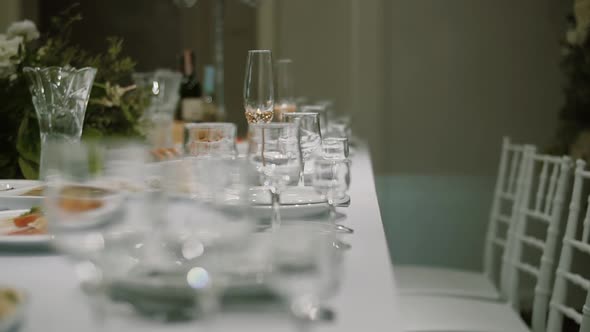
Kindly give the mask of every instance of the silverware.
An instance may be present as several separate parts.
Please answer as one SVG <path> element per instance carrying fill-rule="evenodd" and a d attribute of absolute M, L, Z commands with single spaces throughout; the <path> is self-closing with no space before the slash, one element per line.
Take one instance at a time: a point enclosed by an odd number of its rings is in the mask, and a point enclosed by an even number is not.
<path fill-rule="evenodd" d="M 347 227 L 343 225 L 337 224 L 335 224 L 334 227 L 336 231 L 344 233 L 348 233 L 349 234 L 354 233 L 354 230 L 351 228 Z"/>
<path fill-rule="evenodd" d="M 333 247 L 340 250 L 349 250 L 353 247 L 350 244 L 340 240 L 337 240 L 332 243 L 332 245 Z"/>
<path fill-rule="evenodd" d="M 8 183 L 0 183 L 0 192 L 3 191 L 8 191 L 16 189 L 13 186 Z"/>

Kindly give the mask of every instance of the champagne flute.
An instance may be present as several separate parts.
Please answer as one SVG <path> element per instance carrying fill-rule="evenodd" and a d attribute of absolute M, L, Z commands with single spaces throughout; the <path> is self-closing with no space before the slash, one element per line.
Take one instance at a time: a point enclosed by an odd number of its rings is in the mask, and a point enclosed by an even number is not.
<path fill-rule="evenodd" d="M 298 183 L 301 167 L 301 157 L 299 133 L 299 128 L 297 124 L 287 123 L 273 123 L 269 124 L 251 124 L 249 128 L 248 160 L 255 166 L 260 176 L 262 184 L 268 188 L 270 192 L 272 200 L 272 212 L 273 210 L 271 224 L 274 231 L 280 226 L 281 221 L 279 207 L 280 191 L 289 184 Z"/>
<path fill-rule="evenodd" d="M 300 112 L 315 112 L 319 114 L 320 122 L 320 127 L 322 135 L 322 136 L 326 136 L 328 132 L 328 126 L 329 118 L 328 113 L 329 113 L 328 109 L 326 105 L 320 104 L 312 104 L 310 105 L 304 105 L 300 107 Z"/>
<path fill-rule="evenodd" d="M 256 123 L 267 123 L 271 122 L 273 118 L 274 96 L 272 65 L 272 56 L 270 50 L 251 50 L 248 52 L 247 65 L 245 74 L 243 95 L 245 112 L 246 119 L 249 124 Z"/>
<path fill-rule="evenodd" d="M 310 162 L 313 156 L 319 153 L 321 146 L 322 137 L 321 136 L 319 114 L 314 112 L 300 112 L 296 113 L 287 113 L 283 114 L 283 121 L 290 123 L 297 123 L 300 128 L 300 144 L 302 155 L 302 167 L 300 177 L 299 185 L 304 186 L 305 184 L 305 174 L 311 174 L 313 171 L 313 164 Z"/>
<path fill-rule="evenodd" d="M 277 83 L 277 100 L 274 107 L 275 114 L 274 118 L 279 122 L 283 121 L 283 114 L 288 113 L 295 112 L 297 108 L 294 95 L 294 88 L 292 70 L 292 59 L 280 59 L 275 63 Z"/>

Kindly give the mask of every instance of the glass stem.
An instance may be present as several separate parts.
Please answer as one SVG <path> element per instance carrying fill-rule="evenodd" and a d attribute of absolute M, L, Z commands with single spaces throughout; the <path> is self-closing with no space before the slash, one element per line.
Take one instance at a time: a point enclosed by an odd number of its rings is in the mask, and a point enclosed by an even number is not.
<path fill-rule="evenodd" d="M 335 224 L 336 222 L 336 218 L 337 214 L 336 209 L 334 202 L 335 201 L 331 198 L 328 198 L 329 212 L 329 221 L 331 224 Z"/>
<path fill-rule="evenodd" d="M 300 174 L 299 183 L 298 185 L 301 186 L 305 186 L 305 182 L 304 169 L 304 162 L 302 162 Z"/>
<path fill-rule="evenodd" d="M 47 148 L 47 138 L 43 137 L 46 135 L 41 135 L 41 147 L 40 151 L 39 168 L 39 176 L 38 174 L 39 180 L 40 180 L 44 181 L 47 174 L 47 155 L 45 151 Z"/>
<path fill-rule="evenodd" d="M 275 189 L 271 189 L 272 209 L 272 213 L 271 226 L 273 231 L 277 230 L 280 226 L 281 225 L 280 208 L 280 196 L 279 192 Z"/>

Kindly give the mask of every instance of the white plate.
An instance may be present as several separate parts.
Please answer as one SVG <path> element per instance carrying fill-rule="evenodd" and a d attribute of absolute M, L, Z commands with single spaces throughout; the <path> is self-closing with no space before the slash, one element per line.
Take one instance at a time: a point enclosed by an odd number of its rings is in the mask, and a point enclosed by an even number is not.
<path fill-rule="evenodd" d="M 290 219 L 313 217 L 327 212 L 329 208 L 324 199 L 311 187 L 302 187 L 296 186 L 285 189 L 280 195 L 280 200 L 281 204 L 280 209 L 281 218 Z M 254 215 L 256 218 L 270 218 L 272 214 L 271 198 L 268 189 L 261 187 L 254 187 L 250 189 L 250 201 Z M 346 194 L 343 198 L 335 200 L 336 205 L 346 203 L 351 199 Z"/>
<path fill-rule="evenodd" d="M 0 196 L 18 196 L 43 185 L 42 181 L 31 180 L 13 179 L 0 179 L 0 187 L 4 187 L 5 184 L 9 184 L 15 189 L 3 191 L 0 191 Z"/>
<path fill-rule="evenodd" d="M 327 212 L 329 208 L 327 203 L 312 203 L 314 204 L 290 205 L 281 205 L 279 211 L 282 219 L 294 219 L 310 217 L 319 215 Z M 272 207 L 269 205 L 254 205 L 251 210 L 255 218 L 259 218 L 266 219 L 272 217 Z"/>
<path fill-rule="evenodd" d="M 50 236 L 46 234 L 40 235 L 5 235 L 9 232 L 18 229 L 14 226 L 11 226 L 9 223 L 5 222 L 5 219 L 14 217 L 28 211 L 28 209 L 20 209 L 17 210 L 0 211 L 0 245 L 45 245 L 49 244 Z"/>
<path fill-rule="evenodd" d="M 29 209 L 34 206 L 41 206 L 43 203 L 43 198 L 34 196 L 0 196 L 0 211 L 14 210 L 23 209 Z"/>
<path fill-rule="evenodd" d="M 325 203 L 325 199 L 311 187 L 306 187 L 294 186 L 288 188 L 281 192 L 280 197 L 280 201 L 281 205 L 297 205 L 310 204 Z M 271 205 L 271 196 L 269 190 L 264 187 L 253 187 L 249 189 L 249 197 L 252 205 Z"/>

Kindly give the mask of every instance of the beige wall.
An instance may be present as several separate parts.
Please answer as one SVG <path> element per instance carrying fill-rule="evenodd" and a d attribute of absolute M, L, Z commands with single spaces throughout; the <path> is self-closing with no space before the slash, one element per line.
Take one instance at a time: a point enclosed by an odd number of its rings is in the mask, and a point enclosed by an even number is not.
<path fill-rule="evenodd" d="M 0 33 L 3 33 L 10 24 L 14 21 L 19 19 L 21 15 L 21 0 L 2 0 L 0 3 Z"/>
<path fill-rule="evenodd" d="M 565 11 L 559 1 L 519 0 L 480 1 L 464 0 L 431 1 L 397 0 L 390 3 L 389 44 L 390 51 L 386 67 L 390 78 L 388 86 L 388 120 L 391 157 L 386 169 L 399 172 L 428 173 L 488 174 L 495 173 L 501 135 L 509 135 L 521 142 L 547 144 L 553 138 L 558 110 L 562 102 L 559 43 Z"/>
<path fill-rule="evenodd" d="M 519 141 L 546 144 L 553 136 L 558 110 L 562 102 L 559 70 L 560 50 L 558 42 L 562 35 L 565 12 L 569 1 L 547 0 L 496 1 L 450 0 L 262 0 L 272 3 L 274 17 L 259 15 L 265 22 L 262 27 L 274 26 L 274 36 L 269 36 L 268 30 L 259 31 L 259 39 L 272 46 L 275 56 L 294 58 L 296 65 L 297 93 L 314 97 L 327 97 L 335 100 L 339 111 L 353 113 L 355 132 L 370 140 L 376 170 L 381 173 L 446 174 L 488 175 L 495 172 L 501 135 L 512 135 Z"/>

